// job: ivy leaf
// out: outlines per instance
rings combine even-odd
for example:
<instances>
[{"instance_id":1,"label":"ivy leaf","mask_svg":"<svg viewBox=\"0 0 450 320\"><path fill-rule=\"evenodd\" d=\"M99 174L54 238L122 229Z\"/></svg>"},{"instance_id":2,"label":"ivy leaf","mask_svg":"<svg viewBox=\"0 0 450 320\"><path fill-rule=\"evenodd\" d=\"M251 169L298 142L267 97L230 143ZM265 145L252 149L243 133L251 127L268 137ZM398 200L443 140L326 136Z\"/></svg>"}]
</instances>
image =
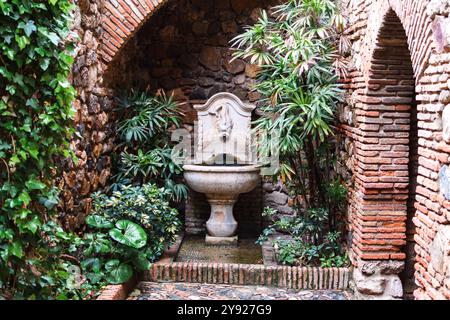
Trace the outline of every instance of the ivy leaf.
<instances>
[{"instance_id":1,"label":"ivy leaf","mask_svg":"<svg viewBox=\"0 0 450 320\"><path fill-rule=\"evenodd\" d=\"M12 39L12 35L8 35L4 37L4 42L8 44L11 44Z\"/></svg>"},{"instance_id":2,"label":"ivy leaf","mask_svg":"<svg viewBox=\"0 0 450 320\"><path fill-rule=\"evenodd\" d=\"M11 149L12 146L10 146L12 145L3 141L0 141L0 151L3 150L7 150Z\"/></svg>"},{"instance_id":3,"label":"ivy leaf","mask_svg":"<svg viewBox=\"0 0 450 320\"><path fill-rule=\"evenodd\" d=\"M14 231L11 229L6 229L0 228L0 239L3 240L12 240L14 237Z\"/></svg>"},{"instance_id":4,"label":"ivy leaf","mask_svg":"<svg viewBox=\"0 0 450 320\"><path fill-rule=\"evenodd\" d=\"M55 207L58 203L59 201L58 194L56 193L47 193L45 197L39 197L39 202L44 205L47 209L51 209Z\"/></svg>"},{"instance_id":5,"label":"ivy leaf","mask_svg":"<svg viewBox=\"0 0 450 320\"><path fill-rule=\"evenodd\" d=\"M26 186L29 190L41 190L45 189L46 185L43 183L33 178L33 179L28 180L25 184Z\"/></svg>"},{"instance_id":6,"label":"ivy leaf","mask_svg":"<svg viewBox=\"0 0 450 320\"><path fill-rule=\"evenodd\" d=\"M73 58L73 57L65 53L61 53L59 56L59 59L67 65L69 65L73 64L74 59Z\"/></svg>"},{"instance_id":7,"label":"ivy leaf","mask_svg":"<svg viewBox=\"0 0 450 320\"><path fill-rule=\"evenodd\" d=\"M31 148L27 151L29 151L29 153L34 159L38 160L39 151L37 149L33 149Z\"/></svg>"},{"instance_id":8,"label":"ivy leaf","mask_svg":"<svg viewBox=\"0 0 450 320\"><path fill-rule=\"evenodd\" d=\"M34 216L31 220L24 224L24 229L26 229L35 234L38 229L41 225L41 223L40 219L36 216Z\"/></svg>"},{"instance_id":9,"label":"ivy leaf","mask_svg":"<svg viewBox=\"0 0 450 320\"><path fill-rule=\"evenodd\" d=\"M5 182L0 190L3 191L9 192L10 196L15 198L18 192L18 191L16 187L10 183L6 182L6 184Z\"/></svg>"},{"instance_id":10,"label":"ivy leaf","mask_svg":"<svg viewBox=\"0 0 450 320\"><path fill-rule=\"evenodd\" d=\"M11 95L15 95L16 91L16 87L15 86L10 84L9 86L8 84L6 88L7 90ZM12 57L11 59L13 59Z\"/></svg>"},{"instance_id":11,"label":"ivy leaf","mask_svg":"<svg viewBox=\"0 0 450 320\"><path fill-rule=\"evenodd\" d=\"M115 225L116 228L114 228L109 231L109 235L116 241L127 246L138 249L143 247L147 242L147 235L144 229L139 225L128 220L119 220Z\"/></svg>"},{"instance_id":12,"label":"ivy leaf","mask_svg":"<svg viewBox=\"0 0 450 320\"><path fill-rule=\"evenodd\" d=\"M128 264L124 263L120 263L119 259L114 259L109 261L105 264L105 268L108 272L108 274L106 278L110 283L114 284L118 284L123 283L130 279L133 275L133 271L132 267Z\"/></svg>"},{"instance_id":13,"label":"ivy leaf","mask_svg":"<svg viewBox=\"0 0 450 320\"><path fill-rule=\"evenodd\" d=\"M60 38L57 34L53 32L49 32L47 35L48 39L55 45L58 45L60 40Z\"/></svg>"},{"instance_id":14,"label":"ivy leaf","mask_svg":"<svg viewBox=\"0 0 450 320\"><path fill-rule=\"evenodd\" d=\"M15 51L13 49L9 48L5 48L5 52L7 57L11 60L14 60L15 55Z\"/></svg>"},{"instance_id":15,"label":"ivy leaf","mask_svg":"<svg viewBox=\"0 0 450 320\"><path fill-rule=\"evenodd\" d=\"M33 109L37 109L39 106L39 101L35 98L31 98L27 100L26 105L27 106L31 107Z\"/></svg>"},{"instance_id":16,"label":"ivy leaf","mask_svg":"<svg viewBox=\"0 0 450 320\"><path fill-rule=\"evenodd\" d=\"M86 218L86 223L91 226L97 228L101 229L106 228L112 228L114 227L113 223L109 221L104 217L97 215L91 215Z\"/></svg>"},{"instance_id":17,"label":"ivy leaf","mask_svg":"<svg viewBox=\"0 0 450 320\"><path fill-rule=\"evenodd\" d=\"M27 207L31 200L31 199L29 195L26 191L23 191L19 196L19 198Z\"/></svg>"},{"instance_id":18,"label":"ivy leaf","mask_svg":"<svg viewBox=\"0 0 450 320\"><path fill-rule=\"evenodd\" d=\"M47 70L50 63L50 59L46 58L46 59L41 60L39 66L40 64L40 68L44 71Z\"/></svg>"},{"instance_id":19,"label":"ivy leaf","mask_svg":"<svg viewBox=\"0 0 450 320\"><path fill-rule=\"evenodd\" d=\"M25 33L28 37L34 32L37 30L35 24L33 20L29 20L23 28L23 29Z\"/></svg>"},{"instance_id":20,"label":"ivy leaf","mask_svg":"<svg viewBox=\"0 0 450 320\"><path fill-rule=\"evenodd\" d=\"M23 50L29 43L29 38L25 36L21 36L17 35L16 34L15 39L18 45L20 50Z\"/></svg>"},{"instance_id":21,"label":"ivy leaf","mask_svg":"<svg viewBox=\"0 0 450 320\"><path fill-rule=\"evenodd\" d=\"M37 53L42 57L46 56L47 53L45 49L40 47L34 49L36 53Z\"/></svg>"},{"instance_id":22,"label":"ivy leaf","mask_svg":"<svg viewBox=\"0 0 450 320\"><path fill-rule=\"evenodd\" d=\"M23 253L22 244L17 240L10 244L8 250L10 254L15 256L19 258L21 258L23 257Z\"/></svg>"}]
</instances>

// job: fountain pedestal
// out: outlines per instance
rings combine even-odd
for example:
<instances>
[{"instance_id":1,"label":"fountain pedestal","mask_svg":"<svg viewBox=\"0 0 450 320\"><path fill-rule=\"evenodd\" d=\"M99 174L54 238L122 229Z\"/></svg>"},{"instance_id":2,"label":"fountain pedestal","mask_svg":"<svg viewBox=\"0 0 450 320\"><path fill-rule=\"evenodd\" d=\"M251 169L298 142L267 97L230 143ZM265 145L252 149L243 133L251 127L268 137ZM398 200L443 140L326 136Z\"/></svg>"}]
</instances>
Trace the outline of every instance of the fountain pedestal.
<instances>
[{"instance_id":1,"label":"fountain pedestal","mask_svg":"<svg viewBox=\"0 0 450 320\"><path fill-rule=\"evenodd\" d=\"M236 245L238 238L236 234L238 224L233 215L233 208L238 198L233 196L228 199L222 199L225 197L222 195L221 199L217 200L208 197L208 202L210 203L211 209L210 217L206 223L207 234L205 240L206 244L219 245Z\"/></svg>"}]
</instances>

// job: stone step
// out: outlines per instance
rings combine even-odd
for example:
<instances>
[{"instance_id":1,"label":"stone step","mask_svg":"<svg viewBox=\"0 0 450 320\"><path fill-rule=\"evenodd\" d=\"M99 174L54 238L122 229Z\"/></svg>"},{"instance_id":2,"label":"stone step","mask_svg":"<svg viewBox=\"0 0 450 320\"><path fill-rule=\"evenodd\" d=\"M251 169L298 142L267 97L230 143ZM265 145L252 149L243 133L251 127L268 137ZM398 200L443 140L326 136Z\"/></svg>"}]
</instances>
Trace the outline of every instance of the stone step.
<instances>
[{"instance_id":1,"label":"stone step","mask_svg":"<svg viewBox=\"0 0 450 320\"><path fill-rule=\"evenodd\" d=\"M270 266L259 264L241 264L186 262L172 262L170 263L154 263L149 271L144 272L142 280L153 282L174 282L239 285L253 285L273 287L293 289L326 290L347 290L351 271L347 268L294 267L286 266Z\"/></svg>"},{"instance_id":2,"label":"stone step","mask_svg":"<svg viewBox=\"0 0 450 320\"><path fill-rule=\"evenodd\" d=\"M128 297L129 300L223 300L349 300L353 298L349 292L340 290L300 290L262 286L250 286L234 285L216 284L182 283L178 282L172 283L148 282L140 282L134 291Z\"/></svg>"}]
</instances>

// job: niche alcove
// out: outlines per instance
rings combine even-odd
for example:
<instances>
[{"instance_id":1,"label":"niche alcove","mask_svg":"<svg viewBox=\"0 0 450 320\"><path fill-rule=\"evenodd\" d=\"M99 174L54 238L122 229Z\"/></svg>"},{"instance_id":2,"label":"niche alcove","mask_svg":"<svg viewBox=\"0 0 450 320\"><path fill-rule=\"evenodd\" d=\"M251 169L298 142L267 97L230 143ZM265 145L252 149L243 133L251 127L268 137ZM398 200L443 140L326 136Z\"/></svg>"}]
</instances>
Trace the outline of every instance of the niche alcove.
<instances>
[{"instance_id":1,"label":"niche alcove","mask_svg":"<svg viewBox=\"0 0 450 320\"><path fill-rule=\"evenodd\" d=\"M136 34L132 37L111 64L105 77L108 87L112 88L116 93L126 88L147 89L154 92L161 88L168 94L172 94L179 103L184 114L182 127L194 134L194 124L197 120L197 114L193 107L196 104L202 104L215 94L222 92L232 93L246 103L256 103L259 97L252 89L258 69L242 60L230 62L233 52L230 46L230 41L244 30L245 26L255 23L262 8L266 9L278 2L265 0L238 1L222 0L213 1L203 0L181 0L168 2L146 21ZM234 208L235 216L239 223L238 236L258 236L264 226L261 214L263 207L263 193L261 182L252 192L241 194ZM205 222L209 218L210 207L204 195L190 190L188 200L179 208L185 219L185 230L187 234L205 234Z\"/></svg>"}]
</instances>

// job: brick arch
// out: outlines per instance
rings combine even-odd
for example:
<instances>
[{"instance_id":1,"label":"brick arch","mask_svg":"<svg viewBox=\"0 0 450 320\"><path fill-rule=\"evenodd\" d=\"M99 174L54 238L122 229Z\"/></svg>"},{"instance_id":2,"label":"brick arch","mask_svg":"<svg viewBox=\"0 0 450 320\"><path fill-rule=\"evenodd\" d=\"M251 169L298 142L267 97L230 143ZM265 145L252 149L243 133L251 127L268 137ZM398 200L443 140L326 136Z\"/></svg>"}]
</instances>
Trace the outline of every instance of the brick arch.
<instances>
[{"instance_id":1,"label":"brick arch","mask_svg":"<svg viewBox=\"0 0 450 320\"><path fill-rule=\"evenodd\" d=\"M102 29L100 50L100 54L103 64L107 67L127 41L136 33L145 22L151 16L169 0L103 0L102 16Z\"/></svg>"},{"instance_id":2,"label":"brick arch","mask_svg":"<svg viewBox=\"0 0 450 320\"><path fill-rule=\"evenodd\" d=\"M412 65L416 81L420 79L426 69L433 47L433 38L430 32L433 22L427 14L428 1L404 0L390 0L386 1L372 1L372 4L368 7L367 14L369 18L367 28L367 35L365 41L365 46L369 49L364 52L363 56L366 61L371 61L371 58L378 45L378 38L383 29L386 17L394 13L398 18L406 34L406 40L411 56ZM364 71L365 79L368 79L370 64L366 64Z\"/></svg>"},{"instance_id":3,"label":"brick arch","mask_svg":"<svg viewBox=\"0 0 450 320\"><path fill-rule=\"evenodd\" d=\"M415 73L419 71L413 67L408 38L402 23L394 10L389 9L383 17L383 21L376 35L376 40L365 77L366 82L363 95L359 98L362 104L357 116L357 126L360 135L355 144L358 167L355 173L355 188L358 196L357 213L353 224L354 228L353 249L358 260L387 260L402 261L408 258L408 275L404 277L404 282L410 287L414 266L414 227L410 228L407 234L407 224L411 226L414 213L415 193L415 185L417 178L417 121L415 95ZM412 290L407 292L412 296Z\"/></svg>"}]
</instances>

